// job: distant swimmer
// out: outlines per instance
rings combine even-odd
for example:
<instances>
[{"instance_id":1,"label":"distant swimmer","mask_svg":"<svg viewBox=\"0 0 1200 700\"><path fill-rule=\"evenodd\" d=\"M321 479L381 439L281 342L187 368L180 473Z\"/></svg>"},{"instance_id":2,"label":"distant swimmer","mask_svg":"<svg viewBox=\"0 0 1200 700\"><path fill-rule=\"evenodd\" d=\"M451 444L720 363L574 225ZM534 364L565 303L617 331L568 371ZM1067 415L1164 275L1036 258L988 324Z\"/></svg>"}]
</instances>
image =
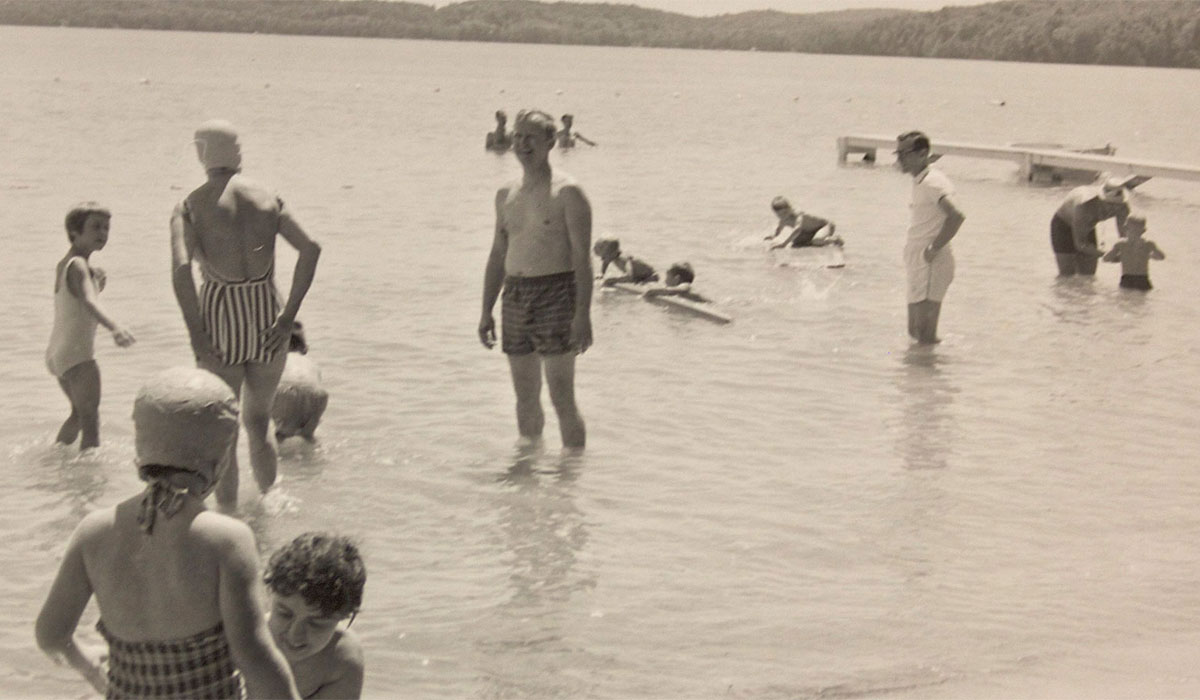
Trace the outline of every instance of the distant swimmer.
<instances>
[{"instance_id":1,"label":"distant swimmer","mask_svg":"<svg viewBox=\"0 0 1200 700\"><path fill-rule=\"evenodd\" d=\"M1148 291L1152 289L1148 273L1149 259L1164 260L1166 256L1153 241L1142 237L1146 231L1146 219L1139 215L1131 215L1126 218L1125 238L1117 241L1103 257L1104 262L1120 262L1122 270L1119 286L1125 289Z\"/></svg>"},{"instance_id":2,"label":"distant swimmer","mask_svg":"<svg viewBox=\"0 0 1200 700\"><path fill-rule=\"evenodd\" d=\"M904 255L907 276L908 334L924 345L938 343L937 330L941 304L955 273L955 262L949 245L966 218L955 202L953 185L943 173L930 165L930 140L922 131L910 131L898 136L896 154L902 171L913 177L912 197L909 209L911 218Z\"/></svg>"},{"instance_id":3,"label":"distant swimmer","mask_svg":"<svg viewBox=\"0 0 1200 700\"><path fill-rule=\"evenodd\" d=\"M506 129L507 115L503 110L497 110L495 114L496 124L495 130L487 133L485 140L485 149L497 152L506 152L512 147L512 137Z\"/></svg>"},{"instance_id":4,"label":"distant swimmer","mask_svg":"<svg viewBox=\"0 0 1200 700\"><path fill-rule=\"evenodd\" d=\"M1072 189L1053 215L1050 225L1050 239L1060 276L1083 275L1088 276L1096 274L1097 261L1103 254L1098 245L1096 226L1100 221L1115 217L1119 235L1124 238L1127 218L1131 215L1125 182L1118 178L1109 177L1103 180L1099 186L1087 185Z\"/></svg>"},{"instance_id":5,"label":"distant swimmer","mask_svg":"<svg viewBox=\"0 0 1200 700\"><path fill-rule=\"evenodd\" d=\"M574 147L577 141L582 142L590 146L596 146L597 144L577 132L572 132L573 124L573 115L569 114L565 114L561 116L562 125L562 129L557 132L557 141L559 148L569 148Z\"/></svg>"},{"instance_id":6,"label":"distant swimmer","mask_svg":"<svg viewBox=\"0 0 1200 700\"><path fill-rule=\"evenodd\" d=\"M592 250L601 260L601 268L597 279L603 279L602 284L609 286L613 284L625 282L637 284L641 284L659 281L659 275L651 265L640 259L630 256L622 255L619 240L614 238L602 238L597 240ZM621 272L620 276L605 278L604 276L610 266Z\"/></svg>"},{"instance_id":7,"label":"distant swimmer","mask_svg":"<svg viewBox=\"0 0 1200 700\"><path fill-rule=\"evenodd\" d=\"M286 362L274 399L272 413L277 441L290 437L299 436L310 442L314 440L314 434L327 406L329 397L328 392L322 387L320 370L315 362L307 356L308 348L302 324L295 321Z\"/></svg>"},{"instance_id":8,"label":"distant swimmer","mask_svg":"<svg viewBox=\"0 0 1200 700\"><path fill-rule=\"evenodd\" d=\"M789 247L798 248L808 246L843 245L843 239L835 234L837 224L822 217L802 212L795 211L787 199L778 195L771 201L771 207L779 221L774 233L764 238L774 242L769 246L773 249ZM787 228L793 229L789 234L780 239L780 234ZM817 234L825 229L824 234L817 238Z\"/></svg>"},{"instance_id":9,"label":"distant swimmer","mask_svg":"<svg viewBox=\"0 0 1200 700\"><path fill-rule=\"evenodd\" d=\"M492 311L502 291L502 351L507 354L517 403L517 423L522 442L535 443L541 439L545 419L540 400L543 371L558 419L564 448L583 448L586 440L585 424L576 404L574 386L575 358L592 344L590 309L594 281L590 253L592 210L583 189L570 177L552 171L548 154L555 144L555 122L549 114L535 110L520 111L514 123L513 150L522 167L522 179L499 188L495 199L496 219L493 243L484 274L482 309L478 332L481 343L490 350L496 344L496 329Z\"/></svg>"},{"instance_id":10,"label":"distant swimmer","mask_svg":"<svg viewBox=\"0 0 1200 700\"><path fill-rule=\"evenodd\" d=\"M99 446L99 406L101 395L100 371L94 356L94 341L97 325L103 325L119 347L128 347L135 342L134 337L118 325L100 306L98 296L107 282L102 268L89 266L90 255L104 248L109 236L111 212L95 202L86 202L73 207L65 217L65 226L70 248L56 266L54 290L54 321L45 357L47 368L55 376L71 407L71 412L58 431L55 442L69 446L81 433L80 450Z\"/></svg>"},{"instance_id":11,"label":"distant swimmer","mask_svg":"<svg viewBox=\"0 0 1200 700\"><path fill-rule=\"evenodd\" d=\"M678 262L671 265L667 270L664 276L663 285L650 287L644 292L644 296L675 296L693 301L704 303L711 301L692 290L692 284L695 279L695 273L691 264L687 262Z\"/></svg>"},{"instance_id":12,"label":"distant swimmer","mask_svg":"<svg viewBox=\"0 0 1200 700\"><path fill-rule=\"evenodd\" d=\"M321 248L307 233L273 190L241 175L241 151L237 133L228 122L215 120L204 123L194 134L197 153L208 179L177 205L171 218L172 274L175 295L186 325L197 365L221 376L242 399L242 420L248 436L251 466L260 491L266 493L276 480L277 454L269 423L275 395L285 364L287 345L292 335L294 320L314 277ZM280 236L298 251L289 294L282 305L274 280L276 236ZM238 478L235 448L229 451L230 465L217 488L217 502L224 508L236 505ZM193 281L192 262L198 263L203 281L198 293Z\"/></svg>"}]
</instances>

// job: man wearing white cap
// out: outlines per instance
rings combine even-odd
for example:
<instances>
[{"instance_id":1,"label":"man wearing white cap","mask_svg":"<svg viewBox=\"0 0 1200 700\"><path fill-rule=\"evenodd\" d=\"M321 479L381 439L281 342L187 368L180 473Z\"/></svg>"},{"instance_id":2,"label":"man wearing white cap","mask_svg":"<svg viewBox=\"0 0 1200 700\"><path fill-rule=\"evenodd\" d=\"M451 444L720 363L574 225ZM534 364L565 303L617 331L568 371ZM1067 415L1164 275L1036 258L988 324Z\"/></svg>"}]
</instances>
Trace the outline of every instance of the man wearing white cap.
<instances>
[{"instance_id":1,"label":"man wearing white cap","mask_svg":"<svg viewBox=\"0 0 1200 700\"><path fill-rule=\"evenodd\" d=\"M954 276L955 264L949 244L966 218L953 200L954 188L948 178L939 170L931 166L931 148L928 136L919 131L910 131L898 136L896 154L902 171L913 176L911 219L904 251L908 308L908 334L924 345L938 343L937 329L942 301Z\"/></svg>"},{"instance_id":2,"label":"man wearing white cap","mask_svg":"<svg viewBox=\"0 0 1200 700\"><path fill-rule=\"evenodd\" d=\"M1102 180L1100 186L1088 185L1073 189L1055 212L1050 225L1050 238L1060 276L1094 275L1097 267L1097 259L1104 253L1099 248L1095 228L1100 221L1115 217L1119 235L1124 238L1126 220L1130 213L1125 182L1118 178L1108 177Z\"/></svg>"},{"instance_id":3,"label":"man wearing white cap","mask_svg":"<svg viewBox=\"0 0 1200 700\"><path fill-rule=\"evenodd\" d=\"M204 123L195 133L196 151L209 179L178 204L171 218L173 285L198 366L210 370L226 381L242 401L242 420L248 435L251 464L258 487L264 494L276 480L276 454L270 428L270 416L296 314L314 278L320 250L273 191L241 175L241 154L237 133L229 122L215 120ZM276 236L281 236L299 252L288 297L282 305L273 280ZM230 466L217 489L217 501L225 508L237 504L236 444L229 452ZM199 265L203 281L198 293L192 277L192 261Z\"/></svg>"}]
</instances>

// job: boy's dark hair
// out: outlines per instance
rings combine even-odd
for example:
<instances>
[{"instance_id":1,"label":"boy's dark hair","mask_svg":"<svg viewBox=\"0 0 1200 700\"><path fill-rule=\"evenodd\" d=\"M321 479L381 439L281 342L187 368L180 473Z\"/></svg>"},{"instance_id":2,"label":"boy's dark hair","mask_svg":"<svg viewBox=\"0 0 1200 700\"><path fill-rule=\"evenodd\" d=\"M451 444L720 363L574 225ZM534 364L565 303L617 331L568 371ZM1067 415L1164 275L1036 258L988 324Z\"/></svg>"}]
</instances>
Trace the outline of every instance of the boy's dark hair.
<instances>
[{"instance_id":1,"label":"boy's dark hair","mask_svg":"<svg viewBox=\"0 0 1200 700\"><path fill-rule=\"evenodd\" d=\"M263 576L263 583L274 593L284 596L299 594L307 604L319 610L322 615L349 615L357 612L361 605L366 576L366 570L356 545L347 537L317 532L308 532L299 536L272 554Z\"/></svg>"},{"instance_id":2,"label":"boy's dark hair","mask_svg":"<svg viewBox=\"0 0 1200 700\"><path fill-rule=\"evenodd\" d=\"M693 282L695 278L694 270L690 264L686 262L681 262L673 264L667 271L667 274L674 274L678 276L681 281L689 284Z\"/></svg>"},{"instance_id":3,"label":"boy's dark hair","mask_svg":"<svg viewBox=\"0 0 1200 700\"><path fill-rule=\"evenodd\" d=\"M65 218L65 227L68 234L68 238L70 241L72 234L81 233L88 217L93 214L101 215L110 219L112 215L110 210L102 205L94 201L87 201L75 205L67 214Z\"/></svg>"}]
</instances>

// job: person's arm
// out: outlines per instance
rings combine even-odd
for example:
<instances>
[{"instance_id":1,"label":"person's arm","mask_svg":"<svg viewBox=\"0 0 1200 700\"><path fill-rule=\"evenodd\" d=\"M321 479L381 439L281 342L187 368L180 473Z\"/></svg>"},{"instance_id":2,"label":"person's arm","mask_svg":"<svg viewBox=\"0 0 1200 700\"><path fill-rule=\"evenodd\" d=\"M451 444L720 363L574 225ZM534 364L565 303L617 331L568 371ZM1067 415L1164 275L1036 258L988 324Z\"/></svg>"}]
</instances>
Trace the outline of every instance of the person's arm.
<instances>
[{"instance_id":1,"label":"person's arm","mask_svg":"<svg viewBox=\"0 0 1200 700\"><path fill-rule=\"evenodd\" d=\"M73 257L68 263L66 280L70 293L80 300L85 309L103 326L111 332L114 342L121 347L128 347L136 341L133 336L115 323L104 311L99 304L96 286L91 278L87 265L81 260Z\"/></svg>"},{"instance_id":2,"label":"person's arm","mask_svg":"<svg viewBox=\"0 0 1200 700\"><path fill-rule=\"evenodd\" d=\"M1121 261L1121 253L1123 246L1123 241L1118 240L1108 252L1103 255L1102 261L1106 262L1115 263Z\"/></svg>"},{"instance_id":3,"label":"person's arm","mask_svg":"<svg viewBox=\"0 0 1200 700\"><path fill-rule=\"evenodd\" d=\"M495 201L495 227L492 247L485 268L483 286L482 308L478 331L481 343L489 349L495 346L497 338L493 309L502 289L504 278L504 268L508 244L508 238L503 215L503 205L508 196L508 188L502 188L497 193Z\"/></svg>"},{"instance_id":4,"label":"person's arm","mask_svg":"<svg viewBox=\"0 0 1200 700\"><path fill-rule=\"evenodd\" d=\"M797 224L786 238L782 242L773 244L771 245L771 249L777 249L789 247L802 233L802 229L798 221Z\"/></svg>"},{"instance_id":5,"label":"person's arm","mask_svg":"<svg viewBox=\"0 0 1200 700\"><path fill-rule=\"evenodd\" d=\"M321 250L320 245L312 239L280 201L279 225L278 232L298 253L288 298L272 326L265 331L265 344L268 349L275 351L286 347L291 338L293 323L300 307L313 281Z\"/></svg>"},{"instance_id":6,"label":"person's arm","mask_svg":"<svg viewBox=\"0 0 1200 700\"><path fill-rule=\"evenodd\" d=\"M927 262L931 261L937 254L957 233L965 220L965 216L949 194L941 197L938 201L938 205L945 215L945 219L936 237L926 248L923 253L924 258Z\"/></svg>"},{"instance_id":7,"label":"person's arm","mask_svg":"<svg viewBox=\"0 0 1200 700\"><path fill-rule=\"evenodd\" d=\"M195 246L194 233L184 214L184 207L182 202L175 207L170 220L172 268L172 282L175 297L181 311L195 358L200 365L218 365L222 362L203 328L199 306L199 302L192 271L192 263Z\"/></svg>"},{"instance_id":8,"label":"person's arm","mask_svg":"<svg viewBox=\"0 0 1200 700\"><path fill-rule=\"evenodd\" d=\"M1147 241L1149 248L1149 254L1152 259L1159 260L1165 260L1165 253L1162 252L1155 243L1151 241Z\"/></svg>"},{"instance_id":9,"label":"person's arm","mask_svg":"<svg viewBox=\"0 0 1200 700\"><path fill-rule=\"evenodd\" d=\"M96 691L103 695L106 691L107 680L103 667L103 654L80 647L73 637L81 616L94 592L85 568L82 550L82 541L91 521L85 518L76 529L68 543L65 554L35 624L35 634L38 647L57 663L66 663L82 675Z\"/></svg>"},{"instance_id":10,"label":"person's arm","mask_svg":"<svg viewBox=\"0 0 1200 700\"><path fill-rule=\"evenodd\" d=\"M575 131L574 136L576 140L581 141L590 146L596 146L597 143L590 140L579 133Z\"/></svg>"},{"instance_id":11,"label":"person's arm","mask_svg":"<svg viewBox=\"0 0 1200 700\"><path fill-rule=\"evenodd\" d=\"M249 696L256 698L298 698L299 694L286 659L273 643L267 625L258 581L259 563L253 533L246 524L225 517L219 526L220 547L219 570L219 604L223 625L234 663L245 678Z\"/></svg>"},{"instance_id":12,"label":"person's arm","mask_svg":"<svg viewBox=\"0 0 1200 700\"><path fill-rule=\"evenodd\" d=\"M571 330L571 343L577 348L577 352L582 353L592 344L592 331L590 319L590 307L593 288L593 272L590 255L591 243L592 214L590 204L581 188L575 185L565 185L562 189L560 195L563 199L563 208L576 284L575 314Z\"/></svg>"},{"instance_id":13,"label":"person's arm","mask_svg":"<svg viewBox=\"0 0 1200 700\"><path fill-rule=\"evenodd\" d=\"M1131 212L1129 205L1127 203L1122 205L1115 215L1116 227L1120 238L1127 238L1126 224Z\"/></svg>"},{"instance_id":14,"label":"person's arm","mask_svg":"<svg viewBox=\"0 0 1200 700\"><path fill-rule=\"evenodd\" d=\"M1071 232L1076 251L1093 255L1099 258L1102 254L1098 247L1085 239L1086 234L1094 229L1098 221L1088 213L1086 203L1080 203L1074 207L1071 218Z\"/></svg>"},{"instance_id":15,"label":"person's arm","mask_svg":"<svg viewBox=\"0 0 1200 700\"><path fill-rule=\"evenodd\" d=\"M783 229L785 224L781 221L777 226L773 234L771 234L764 238L764 240L771 240L777 237Z\"/></svg>"}]
</instances>

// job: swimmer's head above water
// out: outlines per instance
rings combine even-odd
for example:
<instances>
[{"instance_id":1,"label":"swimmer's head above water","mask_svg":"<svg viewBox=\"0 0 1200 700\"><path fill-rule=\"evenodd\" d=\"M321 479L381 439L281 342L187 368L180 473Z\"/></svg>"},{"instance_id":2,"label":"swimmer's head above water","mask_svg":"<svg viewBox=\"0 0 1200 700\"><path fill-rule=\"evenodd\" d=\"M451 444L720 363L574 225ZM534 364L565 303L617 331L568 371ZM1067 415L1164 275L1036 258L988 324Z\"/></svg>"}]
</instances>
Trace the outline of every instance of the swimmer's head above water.
<instances>
[{"instance_id":1,"label":"swimmer's head above water","mask_svg":"<svg viewBox=\"0 0 1200 700\"><path fill-rule=\"evenodd\" d=\"M620 256L621 252L619 240L614 238L601 238L595 241L593 248L593 252L604 261L614 260Z\"/></svg>"},{"instance_id":2,"label":"swimmer's head above water","mask_svg":"<svg viewBox=\"0 0 1200 700\"><path fill-rule=\"evenodd\" d=\"M223 170L240 171L241 165L240 145L237 132L232 124L224 120L214 119L204 123L196 130L194 141L199 159L206 171Z\"/></svg>"}]
</instances>

